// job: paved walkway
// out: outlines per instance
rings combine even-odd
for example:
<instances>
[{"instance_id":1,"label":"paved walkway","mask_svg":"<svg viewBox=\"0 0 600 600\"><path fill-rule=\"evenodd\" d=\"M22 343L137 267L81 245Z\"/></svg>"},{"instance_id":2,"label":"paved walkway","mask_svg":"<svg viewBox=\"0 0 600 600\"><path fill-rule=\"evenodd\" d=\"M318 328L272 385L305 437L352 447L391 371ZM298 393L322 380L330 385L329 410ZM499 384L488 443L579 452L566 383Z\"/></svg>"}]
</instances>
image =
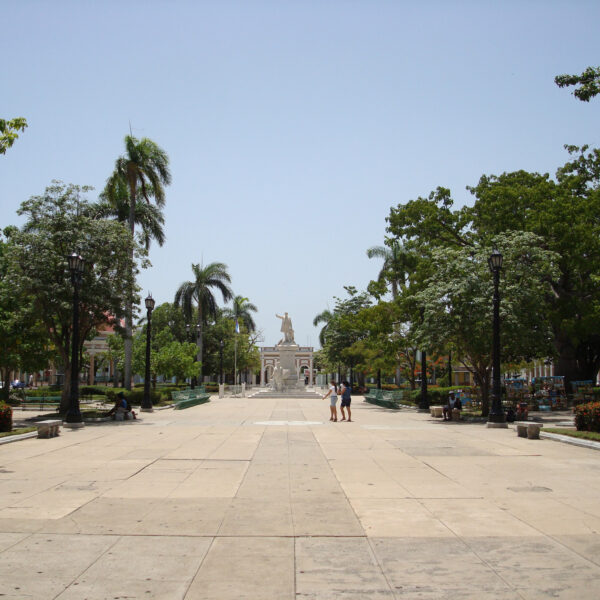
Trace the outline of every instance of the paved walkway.
<instances>
[{"instance_id":1,"label":"paved walkway","mask_svg":"<svg viewBox=\"0 0 600 600\"><path fill-rule=\"evenodd\" d=\"M142 416L144 421L106 424L65 431L52 440L29 439L0 447L0 599L76 599L296 599L484 599L596 598L600 597L600 452L544 440L519 439L513 430L486 429L483 425L432 421L428 415L411 412L392 412L354 400L354 423L328 422L328 403L320 400L225 399L182 411L162 411Z\"/></svg>"}]
</instances>

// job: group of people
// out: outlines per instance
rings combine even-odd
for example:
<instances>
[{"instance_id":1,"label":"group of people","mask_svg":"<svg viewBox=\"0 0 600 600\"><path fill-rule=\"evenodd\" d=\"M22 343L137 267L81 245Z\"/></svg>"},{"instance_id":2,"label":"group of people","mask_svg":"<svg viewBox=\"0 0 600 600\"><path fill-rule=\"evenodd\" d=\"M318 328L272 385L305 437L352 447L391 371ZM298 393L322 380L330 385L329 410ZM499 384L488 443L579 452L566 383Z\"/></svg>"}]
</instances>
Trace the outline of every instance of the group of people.
<instances>
[{"instance_id":1,"label":"group of people","mask_svg":"<svg viewBox=\"0 0 600 600\"><path fill-rule=\"evenodd\" d=\"M340 420L343 421L352 422L351 415L351 387L347 381L343 381L339 388L336 382L332 379L328 392L323 396L323 400L330 396L330 411L331 415L329 420L336 422L338 421L337 407L338 396L341 396L341 404L340 408L342 417ZM347 418L346 415L346 409L347 411Z\"/></svg>"},{"instance_id":2,"label":"group of people","mask_svg":"<svg viewBox=\"0 0 600 600\"><path fill-rule=\"evenodd\" d=\"M132 419L136 419L136 413L132 409L131 405L125 397L124 392L119 392L116 397L114 407L104 416L110 416L113 420L120 421Z\"/></svg>"}]
</instances>

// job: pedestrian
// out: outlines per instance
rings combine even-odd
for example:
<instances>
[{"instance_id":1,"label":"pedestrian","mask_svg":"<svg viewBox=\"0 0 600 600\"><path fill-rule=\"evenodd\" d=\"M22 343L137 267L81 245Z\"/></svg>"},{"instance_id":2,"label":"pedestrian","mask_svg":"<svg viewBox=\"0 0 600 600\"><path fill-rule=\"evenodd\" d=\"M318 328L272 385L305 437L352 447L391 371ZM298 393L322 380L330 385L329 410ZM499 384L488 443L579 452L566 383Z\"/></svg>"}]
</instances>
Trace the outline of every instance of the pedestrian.
<instances>
[{"instance_id":1,"label":"pedestrian","mask_svg":"<svg viewBox=\"0 0 600 600\"><path fill-rule=\"evenodd\" d=\"M330 396L330 411L331 415L329 420L332 421L337 422L337 408L336 406L338 398L338 391L336 382L333 380L331 380L329 389L327 393L323 396L323 400Z\"/></svg>"},{"instance_id":2,"label":"pedestrian","mask_svg":"<svg viewBox=\"0 0 600 600\"><path fill-rule=\"evenodd\" d=\"M340 409L342 414L342 421L352 422L350 405L351 403L351 388L348 382L344 380L340 389L341 393L341 405ZM344 411L345 407L347 409L348 415L347 419Z\"/></svg>"}]
</instances>

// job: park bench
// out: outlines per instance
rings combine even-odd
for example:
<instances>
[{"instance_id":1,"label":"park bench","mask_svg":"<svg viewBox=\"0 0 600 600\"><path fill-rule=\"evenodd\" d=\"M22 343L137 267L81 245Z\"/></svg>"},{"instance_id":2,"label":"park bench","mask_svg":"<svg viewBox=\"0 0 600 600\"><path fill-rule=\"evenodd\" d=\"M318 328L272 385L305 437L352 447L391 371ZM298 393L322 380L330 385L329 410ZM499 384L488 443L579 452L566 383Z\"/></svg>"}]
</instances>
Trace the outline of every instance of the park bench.
<instances>
[{"instance_id":1,"label":"park bench","mask_svg":"<svg viewBox=\"0 0 600 600\"><path fill-rule=\"evenodd\" d=\"M202 404L210 400L210 394L198 392L192 395L188 395L180 399L174 400L174 404L173 406L174 410L179 410Z\"/></svg>"},{"instance_id":2,"label":"park bench","mask_svg":"<svg viewBox=\"0 0 600 600\"><path fill-rule=\"evenodd\" d=\"M364 396L366 402L384 407L384 408L397 409L399 408L399 402L402 397L402 390L392 391L384 391L380 389L371 389Z\"/></svg>"},{"instance_id":3,"label":"park bench","mask_svg":"<svg viewBox=\"0 0 600 600\"><path fill-rule=\"evenodd\" d=\"M33 410L31 409L41 410L45 407L51 407L53 408L60 405L61 396L26 396L24 400L21 401L21 409L26 410Z\"/></svg>"},{"instance_id":4,"label":"park bench","mask_svg":"<svg viewBox=\"0 0 600 600\"><path fill-rule=\"evenodd\" d=\"M61 421L59 420L45 420L43 421L39 421L36 423L38 436L40 438L49 438L54 437L59 435L60 431Z\"/></svg>"},{"instance_id":5,"label":"park bench","mask_svg":"<svg viewBox=\"0 0 600 600\"><path fill-rule=\"evenodd\" d=\"M518 436L521 437L526 437L529 439L540 439L540 430L543 426L543 424L535 422L527 421L517 421L513 424L515 424Z\"/></svg>"},{"instance_id":6,"label":"park bench","mask_svg":"<svg viewBox=\"0 0 600 600\"><path fill-rule=\"evenodd\" d=\"M443 406L430 406L430 413L432 417L437 418L443 418Z\"/></svg>"}]
</instances>

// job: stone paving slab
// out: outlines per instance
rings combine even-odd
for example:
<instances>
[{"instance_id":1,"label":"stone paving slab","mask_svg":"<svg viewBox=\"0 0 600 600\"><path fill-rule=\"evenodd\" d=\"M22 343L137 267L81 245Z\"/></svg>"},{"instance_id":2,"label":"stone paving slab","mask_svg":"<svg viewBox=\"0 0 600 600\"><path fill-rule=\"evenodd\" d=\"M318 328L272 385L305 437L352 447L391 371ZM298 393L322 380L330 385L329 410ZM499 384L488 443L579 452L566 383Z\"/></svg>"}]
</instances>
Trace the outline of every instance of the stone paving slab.
<instances>
[{"instance_id":1,"label":"stone paving slab","mask_svg":"<svg viewBox=\"0 0 600 600\"><path fill-rule=\"evenodd\" d=\"M139 422L107 423L68 431L50 440L28 439L0 447L0 598L78 599L164 598L169 600L222 599L443 599L512 600L597 598L600 578L600 503L599 454L594 450L549 441L518 438L513 430L488 429L476 423L442 423L418 412L389 411L353 400L354 423L328 422L328 405L319 399L226 399L181 411L144 414Z\"/></svg>"}]
</instances>

